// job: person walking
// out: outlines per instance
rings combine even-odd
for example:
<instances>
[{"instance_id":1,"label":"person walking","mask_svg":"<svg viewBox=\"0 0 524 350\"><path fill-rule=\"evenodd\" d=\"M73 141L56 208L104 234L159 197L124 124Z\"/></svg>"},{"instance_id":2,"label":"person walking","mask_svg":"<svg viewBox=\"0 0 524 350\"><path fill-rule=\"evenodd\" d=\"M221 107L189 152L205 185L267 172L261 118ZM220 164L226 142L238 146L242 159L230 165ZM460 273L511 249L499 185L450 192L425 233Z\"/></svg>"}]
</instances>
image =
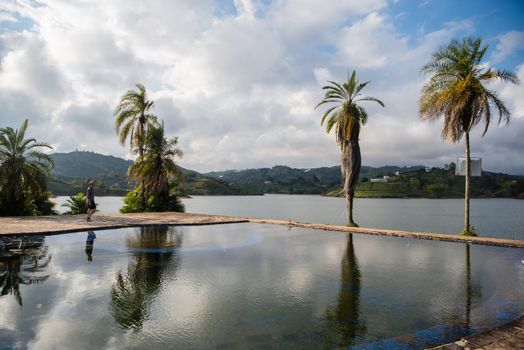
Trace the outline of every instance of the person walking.
<instances>
[{"instance_id":1,"label":"person walking","mask_svg":"<svg viewBox=\"0 0 524 350\"><path fill-rule=\"evenodd\" d=\"M88 210L87 211L87 216L86 221L91 221L91 217L96 211L96 205L94 197L94 188L93 190L94 183L93 181L89 181L88 186L86 193L87 203Z\"/></svg>"}]
</instances>

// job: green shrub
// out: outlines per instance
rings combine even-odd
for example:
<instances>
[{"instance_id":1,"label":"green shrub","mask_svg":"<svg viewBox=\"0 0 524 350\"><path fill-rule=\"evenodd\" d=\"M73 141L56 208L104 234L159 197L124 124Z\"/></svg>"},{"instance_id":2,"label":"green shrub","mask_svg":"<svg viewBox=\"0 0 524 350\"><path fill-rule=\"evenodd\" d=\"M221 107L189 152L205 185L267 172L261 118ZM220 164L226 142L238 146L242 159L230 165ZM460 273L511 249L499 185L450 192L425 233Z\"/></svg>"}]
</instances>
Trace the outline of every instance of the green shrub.
<instances>
[{"instance_id":1,"label":"green shrub","mask_svg":"<svg viewBox=\"0 0 524 350\"><path fill-rule=\"evenodd\" d=\"M155 212L165 212L167 211L184 212L185 208L180 198L175 194L165 191L159 193L155 195L150 195L146 201L146 207L143 208L141 200L141 188L139 186L127 194L124 199L124 205L120 210L121 213Z\"/></svg>"},{"instance_id":2,"label":"green shrub","mask_svg":"<svg viewBox=\"0 0 524 350\"><path fill-rule=\"evenodd\" d=\"M62 204L62 206L67 207L71 210L67 212L63 214L70 214L74 215L81 214L86 214L88 209L87 206L87 200L86 196L82 193L79 193L75 196L70 196L66 203Z\"/></svg>"}]
</instances>

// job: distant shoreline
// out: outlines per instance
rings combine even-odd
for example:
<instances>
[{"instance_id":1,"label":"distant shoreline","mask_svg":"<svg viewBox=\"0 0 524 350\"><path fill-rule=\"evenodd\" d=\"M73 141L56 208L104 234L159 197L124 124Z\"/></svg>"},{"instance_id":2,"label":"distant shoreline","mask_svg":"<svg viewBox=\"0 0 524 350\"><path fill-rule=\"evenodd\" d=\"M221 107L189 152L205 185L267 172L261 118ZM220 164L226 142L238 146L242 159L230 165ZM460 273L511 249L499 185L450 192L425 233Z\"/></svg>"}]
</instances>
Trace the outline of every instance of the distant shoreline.
<instances>
[{"instance_id":1,"label":"distant shoreline","mask_svg":"<svg viewBox=\"0 0 524 350\"><path fill-rule=\"evenodd\" d=\"M344 198L344 195L335 195L312 193L265 193L261 194L187 194L180 197L185 198L190 198L194 196L207 197L217 197L221 196L234 197L258 196L257 197L268 195L279 195L286 196L290 195L295 196L319 196L327 198ZM440 197L418 196L362 196L356 195L355 198L378 199L463 199L463 196L446 196ZM473 196L470 198L481 199L509 199L524 200L524 198L515 197L479 196ZM125 197L125 194L120 195L116 194L104 194L100 195L96 194L96 197L116 197L121 198ZM69 197L77 194L52 194L51 198L64 197Z\"/></svg>"}]
</instances>

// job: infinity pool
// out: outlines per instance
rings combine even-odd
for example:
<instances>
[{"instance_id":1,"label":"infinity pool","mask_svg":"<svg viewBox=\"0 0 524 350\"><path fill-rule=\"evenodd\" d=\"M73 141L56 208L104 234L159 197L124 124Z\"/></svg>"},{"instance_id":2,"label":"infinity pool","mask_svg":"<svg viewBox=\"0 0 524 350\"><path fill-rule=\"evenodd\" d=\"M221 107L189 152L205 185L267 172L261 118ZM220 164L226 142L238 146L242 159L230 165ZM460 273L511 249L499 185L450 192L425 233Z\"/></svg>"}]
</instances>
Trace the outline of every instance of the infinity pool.
<instances>
[{"instance_id":1,"label":"infinity pool","mask_svg":"<svg viewBox=\"0 0 524 350\"><path fill-rule=\"evenodd\" d=\"M524 250L339 233L249 223L224 225L120 229L47 236L43 245L23 252L3 251L0 258L0 349L281 349L310 349L348 347L359 349L387 348L402 349L418 349L458 339L463 336L499 325L519 316L524 310Z\"/></svg>"}]
</instances>

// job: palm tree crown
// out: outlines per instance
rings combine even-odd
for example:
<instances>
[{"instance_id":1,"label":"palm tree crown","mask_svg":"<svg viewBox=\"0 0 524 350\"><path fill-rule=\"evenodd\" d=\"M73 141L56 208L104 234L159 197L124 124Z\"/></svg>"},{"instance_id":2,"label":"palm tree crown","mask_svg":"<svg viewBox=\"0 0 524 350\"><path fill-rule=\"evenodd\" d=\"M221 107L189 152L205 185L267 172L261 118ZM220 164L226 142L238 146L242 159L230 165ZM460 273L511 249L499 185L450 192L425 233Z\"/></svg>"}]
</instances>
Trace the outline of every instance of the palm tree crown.
<instances>
[{"instance_id":1,"label":"palm tree crown","mask_svg":"<svg viewBox=\"0 0 524 350\"><path fill-rule=\"evenodd\" d=\"M175 158L183 155L182 151L177 147L178 143L178 138L176 137L169 139L164 136L164 126L162 122L158 127L151 127L147 135L146 144L148 146L142 158L137 159L130 167L128 171L131 178L137 180L142 180L145 191L149 194L153 193L157 193L168 189L169 177L176 175L182 176L174 160Z\"/></svg>"},{"instance_id":2,"label":"palm tree crown","mask_svg":"<svg viewBox=\"0 0 524 350\"><path fill-rule=\"evenodd\" d=\"M16 130L10 127L0 128L0 182L1 196L0 200L8 214L20 215L21 213L27 214L27 200L46 191L46 176L50 174L50 170L54 164L53 158L37 149L42 148L53 149L46 143L42 142L38 142L33 138L26 139L25 136L28 126L28 120L25 120L20 128Z\"/></svg>"},{"instance_id":3,"label":"palm tree crown","mask_svg":"<svg viewBox=\"0 0 524 350\"><path fill-rule=\"evenodd\" d=\"M341 85L333 81L329 81L329 85L324 86L325 94L324 98L315 108L327 103L335 103L336 105L326 110L321 120L321 125L325 124L327 118L326 130L329 134L335 126L337 141L343 151L347 147L349 140L353 139L358 140L361 125L366 124L368 115L364 108L358 105L357 102L362 101L373 101L378 103L384 108L384 103L375 97L362 96L361 92L369 82L359 83L354 70L350 78L348 73L348 80Z\"/></svg>"},{"instance_id":4,"label":"palm tree crown","mask_svg":"<svg viewBox=\"0 0 524 350\"><path fill-rule=\"evenodd\" d=\"M429 81L424 85L420 101L420 115L422 119L434 119L444 116L444 127L442 133L443 138L456 143L479 122L484 121L485 125L483 136L487 131L491 121L493 105L499 113L498 123L504 122L508 123L510 119L510 113L494 91L482 85L496 80L500 80L518 84L519 80L514 73L506 70L498 70L482 64L482 60L488 48L487 44L483 46L481 38L474 39L466 38L461 41L453 40L433 53L431 62L422 67L422 73L431 74Z\"/></svg>"},{"instance_id":5,"label":"palm tree crown","mask_svg":"<svg viewBox=\"0 0 524 350\"><path fill-rule=\"evenodd\" d=\"M130 145L132 149L138 149L141 156L144 150L144 143L148 127L157 124L157 118L149 112L153 105L153 101L148 100L145 87L139 83L135 85L139 91L129 90L122 97L119 104L115 109L113 113L116 118L115 123L115 129L120 138L120 142L123 146L127 139L130 138Z\"/></svg>"}]
</instances>

